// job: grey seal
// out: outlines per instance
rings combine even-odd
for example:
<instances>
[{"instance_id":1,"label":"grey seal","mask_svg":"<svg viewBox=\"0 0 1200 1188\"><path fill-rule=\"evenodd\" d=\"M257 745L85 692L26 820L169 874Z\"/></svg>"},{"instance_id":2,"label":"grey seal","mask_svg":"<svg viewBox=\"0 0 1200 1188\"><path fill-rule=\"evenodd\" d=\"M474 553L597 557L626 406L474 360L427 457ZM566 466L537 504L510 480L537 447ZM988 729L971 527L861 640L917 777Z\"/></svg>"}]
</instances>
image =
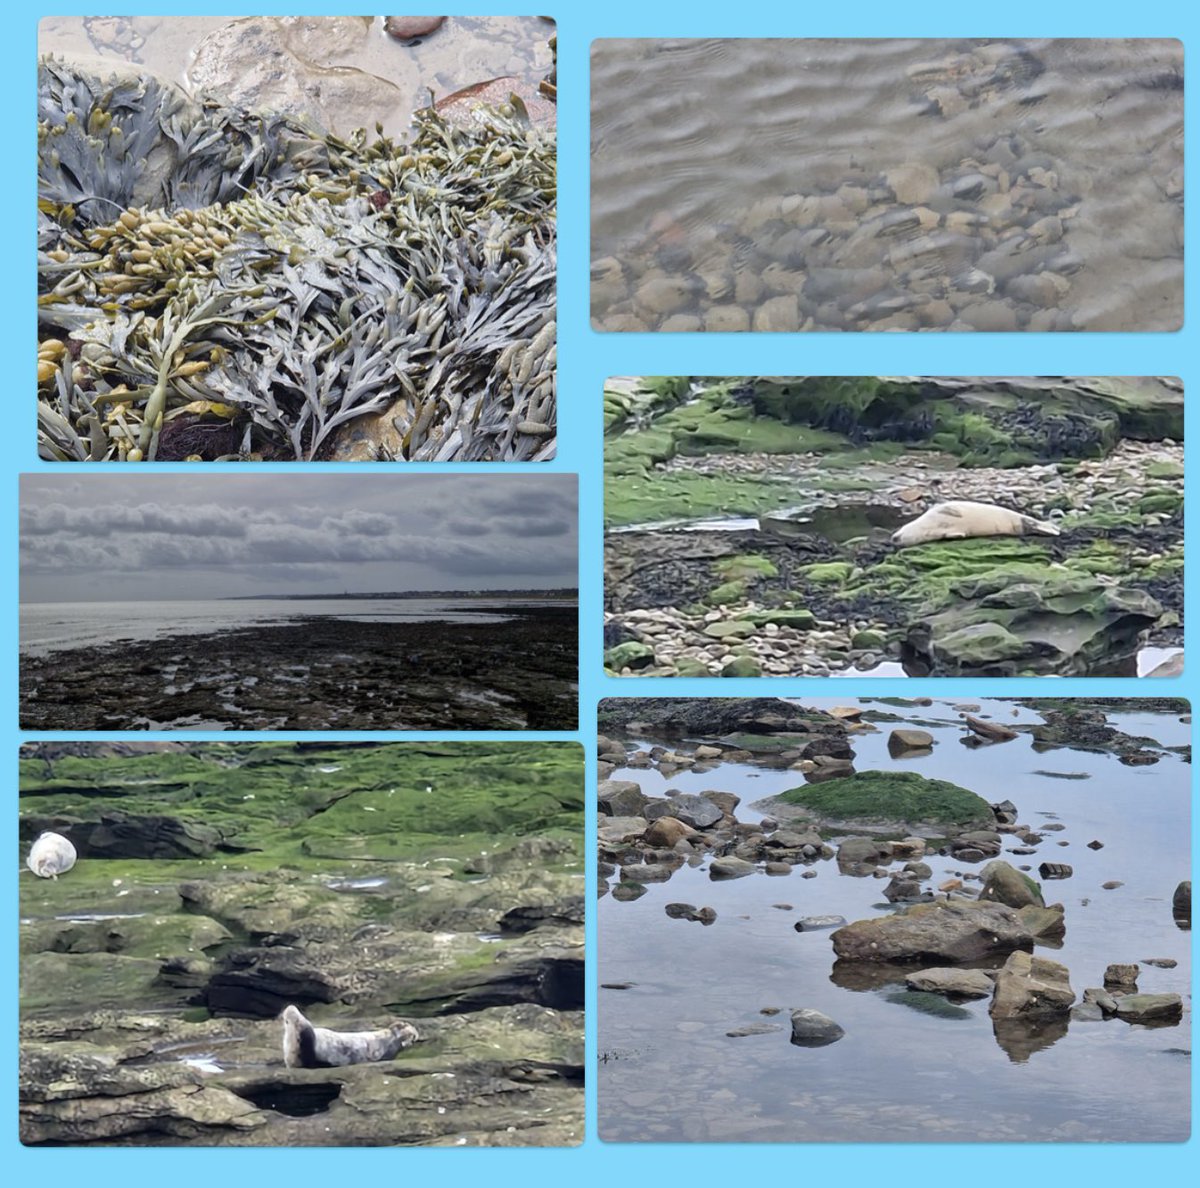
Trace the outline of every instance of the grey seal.
<instances>
[{"instance_id":1,"label":"grey seal","mask_svg":"<svg viewBox=\"0 0 1200 1188\"><path fill-rule=\"evenodd\" d=\"M936 504L917 518L894 532L890 538L893 545L904 547L940 540L964 539L972 537L1033 535L1060 536L1059 529L1053 525L996 505L967 501L949 501Z\"/></svg>"},{"instance_id":2,"label":"grey seal","mask_svg":"<svg viewBox=\"0 0 1200 1188\"><path fill-rule=\"evenodd\" d=\"M290 1068L325 1068L392 1059L398 1052L416 1043L420 1038L416 1028L406 1022L397 1022L386 1028L373 1031L339 1032L315 1026L292 1004L283 1011L283 1052L285 1065Z\"/></svg>"},{"instance_id":3,"label":"grey seal","mask_svg":"<svg viewBox=\"0 0 1200 1188\"><path fill-rule=\"evenodd\" d=\"M68 839L57 833L47 831L42 833L34 842L26 859L27 866L37 877L57 879L58 875L69 870L75 865L77 854L74 846Z\"/></svg>"}]
</instances>

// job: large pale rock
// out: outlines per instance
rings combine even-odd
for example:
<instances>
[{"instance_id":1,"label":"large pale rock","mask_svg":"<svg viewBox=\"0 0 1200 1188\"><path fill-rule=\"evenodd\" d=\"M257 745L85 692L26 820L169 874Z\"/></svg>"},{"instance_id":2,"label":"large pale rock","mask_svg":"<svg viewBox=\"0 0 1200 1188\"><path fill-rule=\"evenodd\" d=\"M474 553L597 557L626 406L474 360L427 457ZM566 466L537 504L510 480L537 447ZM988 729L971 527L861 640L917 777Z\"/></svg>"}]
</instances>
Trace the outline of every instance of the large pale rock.
<instances>
[{"instance_id":1,"label":"large pale rock","mask_svg":"<svg viewBox=\"0 0 1200 1188\"><path fill-rule=\"evenodd\" d=\"M706 829L720 822L724 815L721 809L703 797L687 794L660 800L649 801L644 810L644 815L651 820L666 816L673 817L694 829Z\"/></svg>"},{"instance_id":2,"label":"large pale rock","mask_svg":"<svg viewBox=\"0 0 1200 1188\"><path fill-rule=\"evenodd\" d=\"M996 977L995 989L990 1011L992 1018L1004 1020L1067 1013L1075 1000L1075 995L1069 984L1069 972L1065 966L1049 959L1019 951L1012 953Z\"/></svg>"},{"instance_id":3,"label":"large pale rock","mask_svg":"<svg viewBox=\"0 0 1200 1188\"><path fill-rule=\"evenodd\" d=\"M927 731L915 729L895 729L889 735L888 744L889 753L894 756L930 749L934 746L934 737Z\"/></svg>"},{"instance_id":4,"label":"large pale rock","mask_svg":"<svg viewBox=\"0 0 1200 1188\"><path fill-rule=\"evenodd\" d=\"M639 785L633 781L611 780L601 780L598 787L598 805L601 812L612 817L640 816L650 799L642 791Z\"/></svg>"},{"instance_id":5,"label":"large pale rock","mask_svg":"<svg viewBox=\"0 0 1200 1188\"><path fill-rule=\"evenodd\" d=\"M793 1012L791 1016L792 1033L791 1042L799 1046L812 1047L826 1046L842 1038L845 1033L843 1028L835 1021L821 1012L811 1008L804 1008Z\"/></svg>"},{"instance_id":6,"label":"large pale rock","mask_svg":"<svg viewBox=\"0 0 1200 1188\"><path fill-rule=\"evenodd\" d=\"M1182 1000L1178 994L1134 994L1117 997L1115 1001L1117 1017L1131 1023L1161 1023L1178 1022L1182 1016Z\"/></svg>"},{"instance_id":7,"label":"large pale rock","mask_svg":"<svg viewBox=\"0 0 1200 1188\"><path fill-rule=\"evenodd\" d=\"M1021 949L1033 949L1033 936L1015 910L1001 904L957 901L939 901L916 905L903 912L876 919L856 921L832 934L834 953L843 960L877 962L968 962Z\"/></svg>"}]
</instances>

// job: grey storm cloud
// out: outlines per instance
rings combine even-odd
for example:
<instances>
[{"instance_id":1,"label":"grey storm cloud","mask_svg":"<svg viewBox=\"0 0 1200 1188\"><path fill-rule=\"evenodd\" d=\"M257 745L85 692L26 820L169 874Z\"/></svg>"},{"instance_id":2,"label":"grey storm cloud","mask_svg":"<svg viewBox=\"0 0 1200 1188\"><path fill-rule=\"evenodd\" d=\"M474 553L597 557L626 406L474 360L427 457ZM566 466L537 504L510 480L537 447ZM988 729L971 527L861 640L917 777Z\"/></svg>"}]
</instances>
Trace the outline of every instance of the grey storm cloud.
<instances>
[{"instance_id":1,"label":"grey storm cloud","mask_svg":"<svg viewBox=\"0 0 1200 1188\"><path fill-rule=\"evenodd\" d=\"M373 472L298 474L294 472L99 475L63 480L49 473L22 476L20 520L22 598L38 601L124 599L143 591L153 598L216 597L235 594L574 586L577 572L577 492L573 475L443 475Z\"/></svg>"}]
</instances>

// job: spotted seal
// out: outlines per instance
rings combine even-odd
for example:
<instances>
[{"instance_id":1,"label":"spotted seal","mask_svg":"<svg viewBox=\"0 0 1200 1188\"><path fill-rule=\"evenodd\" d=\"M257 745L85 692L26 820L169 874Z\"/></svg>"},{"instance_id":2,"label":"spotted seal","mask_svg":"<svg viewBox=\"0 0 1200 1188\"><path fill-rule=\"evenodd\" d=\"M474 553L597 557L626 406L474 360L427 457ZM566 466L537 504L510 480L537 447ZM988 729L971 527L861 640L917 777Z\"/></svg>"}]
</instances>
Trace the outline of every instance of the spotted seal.
<instances>
[{"instance_id":1,"label":"spotted seal","mask_svg":"<svg viewBox=\"0 0 1200 1188\"><path fill-rule=\"evenodd\" d=\"M48 831L43 833L34 841L26 860L27 867L38 877L57 879L58 875L71 869L75 864L77 857L76 849L68 839L57 833Z\"/></svg>"},{"instance_id":2,"label":"spotted seal","mask_svg":"<svg viewBox=\"0 0 1200 1188\"><path fill-rule=\"evenodd\" d=\"M283 1053L285 1065L290 1068L327 1068L392 1059L398 1052L416 1043L420 1037L415 1027L401 1021L379 1031L339 1032L315 1026L292 1004L283 1011Z\"/></svg>"},{"instance_id":3,"label":"spotted seal","mask_svg":"<svg viewBox=\"0 0 1200 1188\"><path fill-rule=\"evenodd\" d=\"M898 547L906 547L938 540L964 539L974 537L1035 535L1060 536L1059 529L1053 525L996 505L967 501L949 501L936 504L916 519L898 529L891 535L891 542Z\"/></svg>"}]
</instances>

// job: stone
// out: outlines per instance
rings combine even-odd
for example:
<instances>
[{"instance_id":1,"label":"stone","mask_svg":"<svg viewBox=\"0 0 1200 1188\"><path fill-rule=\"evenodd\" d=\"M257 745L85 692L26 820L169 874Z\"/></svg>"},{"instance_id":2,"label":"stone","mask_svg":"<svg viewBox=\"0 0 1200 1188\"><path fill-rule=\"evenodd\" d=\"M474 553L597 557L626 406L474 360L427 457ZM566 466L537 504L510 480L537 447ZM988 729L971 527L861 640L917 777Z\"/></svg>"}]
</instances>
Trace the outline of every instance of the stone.
<instances>
[{"instance_id":1,"label":"stone","mask_svg":"<svg viewBox=\"0 0 1200 1188\"><path fill-rule=\"evenodd\" d=\"M653 821L661 817L673 817L695 830L703 830L719 823L724 817L724 811L706 798L691 794L684 794L673 797L649 801L642 813L649 820Z\"/></svg>"},{"instance_id":2,"label":"stone","mask_svg":"<svg viewBox=\"0 0 1200 1188\"><path fill-rule=\"evenodd\" d=\"M906 975L906 984L912 989L948 995L963 998L983 998L992 995L994 988L993 979L981 970L934 967Z\"/></svg>"},{"instance_id":3,"label":"stone","mask_svg":"<svg viewBox=\"0 0 1200 1188\"><path fill-rule=\"evenodd\" d=\"M1065 914L1061 905L1052 905L1048 907L1039 907L1034 904L1019 908L1017 914L1021 921L1037 941L1057 942L1065 936Z\"/></svg>"},{"instance_id":4,"label":"stone","mask_svg":"<svg viewBox=\"0 0 1200 1188\"><path fill-rule=\"evenodd\" d=\"M644 817L612 817L601 821L598 830L599 843L611 845L638 840L642 837L649 823Z\"/></svg>"},{"instance_id":5,"label":"stone","mask_svg":"<svg viewBox=\"0 0 1200 1188\"><path fill-rule=\"evenodd\" d=\"M680 311L693 303L696 295L695 286L685 277L663 277L646 278L638 287L635 293L635 303L653 314L666 315Z\"/></svg>"},{"instance_id":6,"label":"stone","mask_svg":"<svg viewBox=\"0 0 1200 1188\"><path fill-rule=\"evenodd\" d=\"M693 757L699 760L719 758L723 753L721 748L705 744L696 747L693 752Z\"/></svg>"},{"instance_id":7,"label":"stone","mask_svg":"<svg viewBox=\"0 0 1200 1188\"><path fill-rule=\"evenodd\" d=\"M1132 988L1136 990L1137 981L1140 970L1136 963L1113 963L1106 967L1103 980L1106 989L1123 988Z\"/></svg>"},{"instance_id":8,"label":"stone","mask_svg":"<svg viewBox=\"0 0 1200 1188\"><path fill-rule=\"evenodd\" d=\"M1116 1016L1130 1023L1155 1023L1160 1024L1177 1023L1182 1019L1183 1005L1180 995L1172 993L1166 994L1132 994L1116 998Z\"/></svg>"},{"instance_id":9,"label":"stone","mask_svg":"<svg viewBox=\"0 0 1200 1188\"><path fill-rule=\"evenodd\" d=\"M428 35L437 30L447 19L443 16L391 16L385 18L384 25L387 35L397 40L406 41Z\"/></svg>"},{"instance_id":10,"label":"stone","mask_svg":"<svg viewBox=\"0 0 1200 1188\"><path fill-rule=\"evenodd\" d=\"M762 675L761 664L751 656L734 656L723 665L720 673L720 677L737 678L754 678Z\"/></svg>"},{"instance_id":11,"label":"stone","mask_svg":"<svg viewBox=\"0 0 1200 1188\"><path fill-rule=\"evenodd\" d=\"M674 847L682 840L686 840L696 835L696 830L677 818L668 815L654 819L642 837L648 845L669 849Z\"/></svg>"},{"instance_id":12,"label":"stone","mask_svg":"<svg viewBox=\"0 0 1200 1188\"><path fill-rule=\"evenodd\" d=\"M620 673L623 669L637 670L652 666L655 662L654 648L635 640L629 640L610 649L605 654L604 660L606 667Z\"/></svg>"},{"instance_id":13,"label":"stone","mask_svg":"<svg viewBox=\"0 0 1200 1188\"><path fill-rule=\"evenodd\" d=\"M968 714L964 714L964 723L976 734L991 741L1008 741L1018 737L1018 733L1002 725L978 718Z\"/></svg>"},{"instance_id":14,"label":"stone","mask_svg":"<svg viewBox=\"0 0 1200 1188\"><path fill-rule=\"evenodd\" d=\"M908 872L893 875L883 892L884 898L891 902L917 901L922 898L923 893L920 880Z\"/></svg>"},{"instance_id":15,"label":"stone","mask_svg":"<svg viewBox=\"0 0 1200 1188\"><path fill-rule=\"evenodd\" d=\"M857 921L835 931L831 938L836 956L849 961L884 962L971 962L1033 946L1033 935L1015 910L1003 904L954 900L920 904L882 918Z\"/></svg>"},{"instance_id":16,"label":"stone","mask_svg":"<svg viewBox=\"0 0 1200 1188\"><path fill-rule=\"evenodd\" d=\"M1003 860L994 860L986 865L981 872L983 883L978 899L1002 903L1014 908L1020 908L1030 905L1041 907L1045 906L1040 889L1036 883Z\"/></svg>"},{"instance_id":17,"label":"stone","mask_svg":"<svg viewBox=\"0 0 1200 1188\"><path fill-rule=\"evenodd\" d=\"M726 1036L730 1038L739 1038L781 1031L783 1027L779 1024L763 1023L755 1023L736 1028L726 1032Z\"/></svg>"},{"instance_id":18,"label":"stone","mask_svg":"<svg viewBox=\"0 0 1200 1188\"><path fill-rule=\"evenodd\" d=\"M725 814L732 816L740 803L741 798L732 792L705 790L701 795L703 799L720 809Z\"/></svg>"},{"instance_id":19,"label":"stone","mask_svg":"<svg viewBox=\"0 0 1200 1188\"><path fill-rule=\"evenodd\" d=\"M875 864L889 861L891 857L891 845L887 842L872 838L859 837L846 839L840 843L837 852L837 860L840 865L847 865L860 863Z\"/></svg>"},{"instance_id":20,"label":"stone","mask_svg":"<svg viewBox=\"0 0 1200 1188\"><path fill-rule=\"evenodd\" d=\"M817 916L807 916L797 921L794 926L796 931L801 932L821 931L840 927L848 923L843 916L835 915L819 915ZM811 874L816 872L805 872Z\"/></svg>"},{"instance_id":21,"label":"stone","mask_svg":"<svg viewBox=\"0 0 1200 1188\"><path fill-rule=\"evenodd\" d=\"M796 294L789 294L774 297L762 302L753 313L752 327L755 332L792 332L800 329L799 303Z\"/></svg>"},{"instance_id":22,"label":"stone","mask_svg":"<svg viewBox=\"0 0 1200 1188\"><path fill-rule=\"evenodd\" d=\"M792 1036L790 1041L798 1046L811 1047L826 1046L842 1038L845 1034L844 1029L828 1016L812 1008L804 1008L792 1012L791 1017Z\"/></svg>"},{"instance_id":23,"label":"stone","mask_svg":"<svg viewBox=\"0 0 1200 1188\"><path fill-rule=\"evenodd\" d=\"M734 856L726 856L712 860L709 869L709 876L712 880L741 878L756 872L756 864Z\"/></svg>"},{"instance_id":24,"label":"stone","mask_svg":"<svg viewBox=\"0 0 1200 1188\"><path fill-rule=\"evenodd\" d=\"M1173 915L1177 924L1190 928L1191 918L1191 881L1187 880L1179 883L1175 890L1172 903Z\"/></svg>"},{"instance_id":25,"label":"stone","mask_svg":"<svg viewBox=\"0 0 1200 1188\"><path fill-rule=\"evenodd\" d=\"M662 863L637 863L624 866L621 870L620 878L623 883L645 884L668 881L678 868L678 864Z\"/></svg>"},{"instance_id":26,"label":"stone","mask_svg":"<svg viewBox=\"0 0 1200 1188\"><path fill-rule=\"evenodd\" d=\"M692 922L699 922L706 926L711 925L717 918L717 912L710 907L697 908L691 904L681 903L670 903L665 906L665 914L669 917L675 919L681 919Z\"/></svg>"},{"instance_id":27,"label":"stone","mask_svg":"<svg viewBox=\"0 0 1200 1188\"><path fill-rule=\"evenodd\" d=\"M927 880L932 878L932 869L926 862L909 862L904 865L903 870L915 878L921 880Z\"/></svg>"},{"instance_id":28,"label":"stone","mask_svg":"<svg viewBox=\"0 0 1200 1188\"><path fill-rule=\"evenodd\" d=\"M988 1011L993 1019L1005 1020L1068 1013L1075 1000L1075 995L1069 984L1069 970L1060 963L1022 951L1012 953L997 974L992 1002Z\"/></svg>"},{"instance_id":29,"label":"stone","mask_svg":"<svg viewBox=\"0 0 1200 1188\"><path fill-rule=\"evenodd\" d=\"M642 791L640 785L633 781L605 780L599 782L597 801L600 812L612 817L629 817L640 816L650 799Z\"/></svg>"},{"instance_id":30,"label":"stone","mask_svg":"<svg viewBox=\"0 0 1200 1188\"><path fill-rule=\"evenodd\" d=\"M909 752L927 750L932 748L935 740L929 732L917 729L897 729L891 731L888 740L888 750L893 757Z\"/></svg>"},{"instance_id":31,"label":"stone","mask_svg":"<svg viewBox=\"0 0 1200 1188\"><path fill-rule=\"evenodd\" d=\"M1044 862L1038 868L1040 876L1044 879L1053 880L1070 878L1073 874L1073 868L1068 864Z\"/></svg>"}]
</instances>

